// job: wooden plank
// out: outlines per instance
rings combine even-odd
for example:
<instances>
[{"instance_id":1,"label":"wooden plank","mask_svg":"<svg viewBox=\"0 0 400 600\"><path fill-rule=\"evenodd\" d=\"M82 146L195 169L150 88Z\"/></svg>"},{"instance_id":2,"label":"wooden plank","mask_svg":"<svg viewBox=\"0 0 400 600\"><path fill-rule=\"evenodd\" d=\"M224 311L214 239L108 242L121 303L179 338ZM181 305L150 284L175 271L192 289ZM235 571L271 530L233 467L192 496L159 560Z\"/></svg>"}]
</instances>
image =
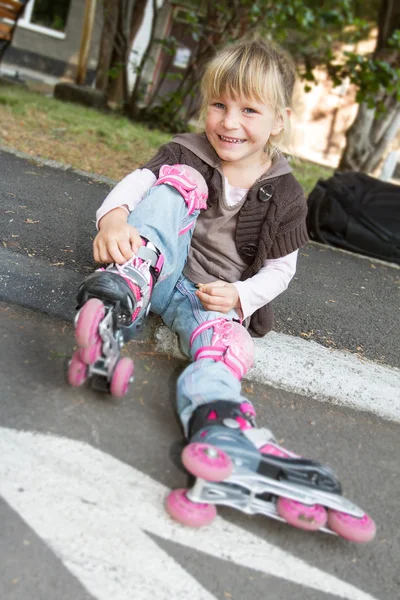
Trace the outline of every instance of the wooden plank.
<instances>
[{"instance_id":1,"label":"wooden plank","mask_svg":"<svg viewBox=\"0 0 400 600\"><path fill-rule=\"evenodd\" d=\"M5 18L10 20L15 21L18 15L19 14L15 11L12 11L8 8L3 8L0 2L0 18Z\"/></svg>"},{"instance_id":2,"label":"wooden plank","mask_svg":"<svg viewBox=\"0 0 400 600\"><path fill-rule=\"evenodd\" d=\"M13 28L13 26L8 25L4 23L0 23L0 39L7 40L11 40L11 35Z\"/></svg>"},{"instance_id":3,"label":"wooden plank","mask_svg":"<svg viewBox=\"0 0 400 600\"><path fill-rule=\"evenodd\" d=\"M24 5L20 2L17 0L0 0L0 7L6 8L16 13L17 14L19 14Z\"/></svg>"}]
</instances>

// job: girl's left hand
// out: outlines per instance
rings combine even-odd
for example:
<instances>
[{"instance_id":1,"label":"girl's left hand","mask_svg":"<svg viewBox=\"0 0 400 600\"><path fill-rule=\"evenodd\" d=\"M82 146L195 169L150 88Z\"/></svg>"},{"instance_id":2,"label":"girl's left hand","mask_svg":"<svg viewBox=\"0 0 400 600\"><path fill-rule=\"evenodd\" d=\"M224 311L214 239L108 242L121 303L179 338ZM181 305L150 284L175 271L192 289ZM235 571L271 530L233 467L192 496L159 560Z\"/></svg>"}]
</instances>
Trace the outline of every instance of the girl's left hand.
<instances>
[{"instance_id":1,"label":"girl's left hand","mask_svg":"<svg viewBox=\"0 0 400 600\"><path fill-rule=\"evenodd\" d=\"M236 288L233 284L219 280L206 284L198 284L198 290L196 294L205 309L211 311L215 311L223 313L227 313L233 309L241 309L240 299Z\"/></svg>"}]
</instances>

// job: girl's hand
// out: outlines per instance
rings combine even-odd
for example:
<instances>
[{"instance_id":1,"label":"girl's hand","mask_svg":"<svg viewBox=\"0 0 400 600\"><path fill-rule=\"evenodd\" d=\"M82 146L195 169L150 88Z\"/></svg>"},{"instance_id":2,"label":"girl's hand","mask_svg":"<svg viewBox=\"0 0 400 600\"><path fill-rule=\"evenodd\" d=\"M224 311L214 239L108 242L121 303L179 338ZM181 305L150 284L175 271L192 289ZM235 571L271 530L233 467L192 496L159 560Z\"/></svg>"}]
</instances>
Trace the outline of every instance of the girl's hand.
<instances>
[{"instance_id":1,"label":"girl's hand","mask_svg":"<svg viewBox=\"0 0 400 600\"><path fill-rule=\"evenodd\" d=\"M124 263L137 253L142 244L142 239L136 229L127 223L127 213L124 209L118 208L106 214L99 222L99 231L93 243L93 250L94 260L99 263L109 263L114 262L120 265Z\"/></svg>"},{"instance_id":2,"label":"girl's hand","mask_svg":"<svg viewBox=\"0 0 400 600\"><path fill-rule=\"evenodd\" d=\"M217 311L223 313L227 313L232 309L237 309L241 310L240 298L236 288L233 284L219 280L206 284L198 284L198 290L196 294L205 309L211 311Z\"/></svg>"}]
</instances>

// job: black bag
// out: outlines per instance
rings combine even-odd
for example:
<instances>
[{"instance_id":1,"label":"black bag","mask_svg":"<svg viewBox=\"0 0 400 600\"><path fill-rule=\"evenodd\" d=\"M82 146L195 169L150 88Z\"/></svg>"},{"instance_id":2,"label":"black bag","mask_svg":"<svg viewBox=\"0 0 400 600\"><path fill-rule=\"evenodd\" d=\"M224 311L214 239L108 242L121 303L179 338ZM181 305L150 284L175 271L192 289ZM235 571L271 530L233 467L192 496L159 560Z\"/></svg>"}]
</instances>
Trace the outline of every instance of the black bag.
<instances>
[{"instance_id":1,"label":"black bag","mask_svg":"<svg viewBox=\"0 0 400 600\"><path fill-rule=\"evenodd\" d=\"M351 251L400 264L400 186L378 180L362 173L352 172L338 172L328 179L319 181L308 197L307 229L312 240L339 247Z\"/></svg>"}]
</instances>

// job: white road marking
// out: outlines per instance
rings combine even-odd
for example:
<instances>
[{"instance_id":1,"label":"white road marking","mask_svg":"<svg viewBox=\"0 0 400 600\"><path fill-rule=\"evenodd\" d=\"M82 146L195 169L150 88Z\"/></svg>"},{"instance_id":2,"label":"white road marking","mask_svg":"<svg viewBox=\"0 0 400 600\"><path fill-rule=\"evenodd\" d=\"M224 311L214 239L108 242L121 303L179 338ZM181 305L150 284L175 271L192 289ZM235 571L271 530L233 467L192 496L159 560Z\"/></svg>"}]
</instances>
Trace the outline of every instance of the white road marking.
<instances>
[{"instance_id":1,"label":"white road marking","mask_svg":"<svg viewBox=\"0 0 400 600\"><path fill-rule=\"evenodd\" d=\"M146 531L162 538L257 571L349 600L374 600L372 596L339 579L312 566L258 537L218 517L211 526L200 530L192 530L174 522L164 513L163 502L168 489L136 469L82 442L43 434L0 428L0 493L5 499L52 549L64 564L98 600L170 600L217 600L147 536Z\"/></svg>"},{"instance_id":2,"label":"white road marking","mask_svg":"<svg viewBox=\"0 0 400 600\"><path fill-rule=\"evenodd\" d=\"M371 412L389 420L400 421L400 373L398 369L362 359L348 352L325 348L318 343L271 331L265 338L255 339L256 354L254 367L246 374L246 379L263 383L319 400ZM179 350L176 336L165 327L160 327L155 334L158 350L183 358Z\"/></svg>"}]
</instances>

